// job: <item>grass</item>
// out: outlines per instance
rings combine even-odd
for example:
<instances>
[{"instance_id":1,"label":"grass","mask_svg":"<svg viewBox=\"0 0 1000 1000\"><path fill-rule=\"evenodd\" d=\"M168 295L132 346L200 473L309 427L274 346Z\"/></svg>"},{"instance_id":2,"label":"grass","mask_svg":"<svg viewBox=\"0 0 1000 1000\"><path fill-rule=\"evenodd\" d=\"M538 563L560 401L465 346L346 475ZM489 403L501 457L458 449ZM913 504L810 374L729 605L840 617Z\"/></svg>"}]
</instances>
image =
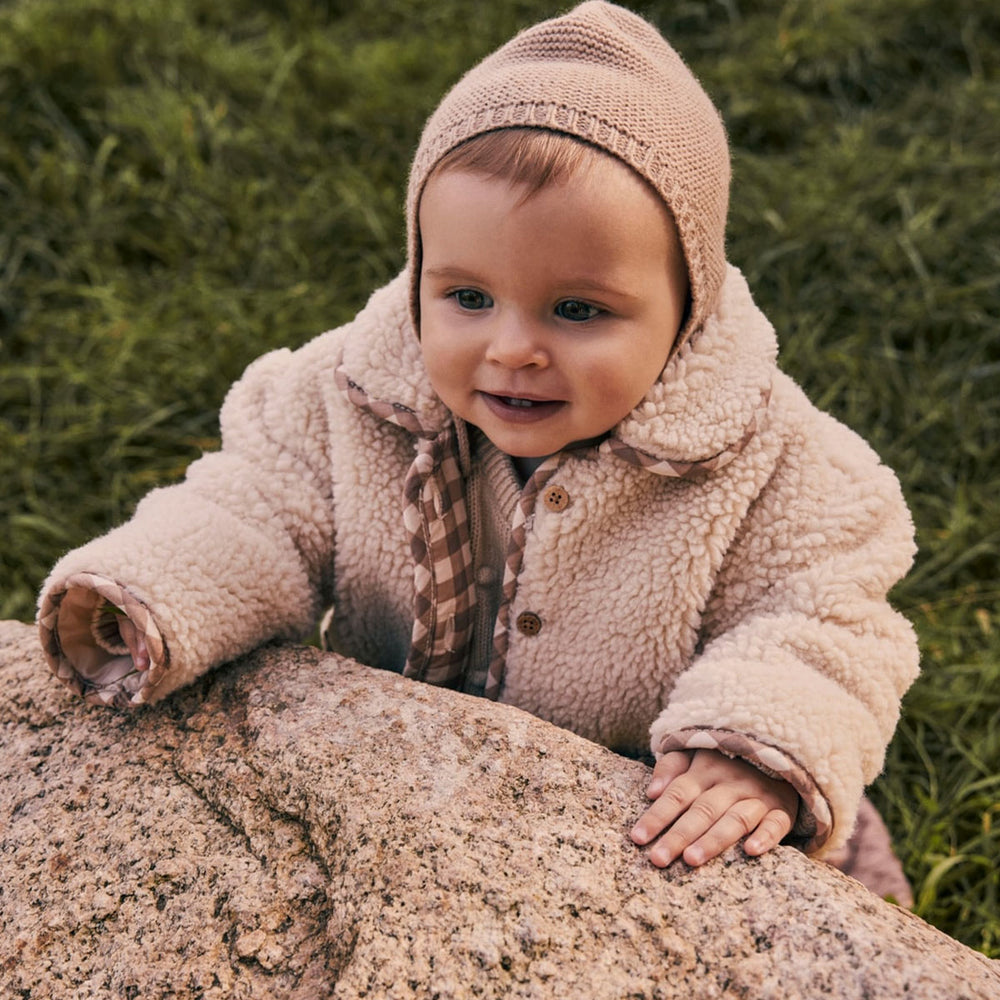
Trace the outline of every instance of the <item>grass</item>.
<instances>
[{"instance_id":1,"label":"grass","mask_svg":"<svg viewBox=\"0 0 1000 1000\"><path fill-rule=\"evenodd\" d=\"M402 264L402 195L407 164L426 113L464 69L523 25L558 11L541 0L487 4L471 0L312 0L0 0L0 409L0 617L31 619L36 588L59 553L123 519L149 487L179 478L190 460L217 443L217 411L226 389L251 359L275 345L297 345L347 318ZM1000 958L1000 682L1000 201L1000 11L975 0L741 0L642 3L698 73L727 119L735 162L729 250L780 332L784 364L818 403L861 432L898 472L914 514L921 551L915 569L893 596L921 634L924 673L905 701L903 718L874 794L893 830L923 917L974 948Z\"/></svg>"}]
</instances>

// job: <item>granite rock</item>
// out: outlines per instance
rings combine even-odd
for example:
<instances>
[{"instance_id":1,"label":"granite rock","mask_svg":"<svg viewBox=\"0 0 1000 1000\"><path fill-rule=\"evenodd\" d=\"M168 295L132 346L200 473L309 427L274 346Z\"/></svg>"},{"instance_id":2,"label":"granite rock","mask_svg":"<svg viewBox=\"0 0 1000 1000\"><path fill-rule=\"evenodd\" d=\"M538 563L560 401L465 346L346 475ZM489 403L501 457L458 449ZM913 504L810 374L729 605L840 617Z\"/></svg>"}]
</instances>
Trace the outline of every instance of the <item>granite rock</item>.
<instances>
[{"instance_id":1,"label":"granite rock","mask_svg":"<svg viewBox=\"0 0 1000 1000\"><path fill-rule=\"evenodd\" d=\"M829 997L982 1000L1000 997L1000 966L867 891L851 879L786 847L751 861L737 848L700 869L652 867L626 835L643 802L648 769L516 710L416 683L307 647L265 647L160 705L127 714L80 705L47 675L32 627L0 622L0 729L5 766L0 791L0 996L27 1000L85 998L400 998L586 998L590 1000Z\"/></svg>"}]
</instances>

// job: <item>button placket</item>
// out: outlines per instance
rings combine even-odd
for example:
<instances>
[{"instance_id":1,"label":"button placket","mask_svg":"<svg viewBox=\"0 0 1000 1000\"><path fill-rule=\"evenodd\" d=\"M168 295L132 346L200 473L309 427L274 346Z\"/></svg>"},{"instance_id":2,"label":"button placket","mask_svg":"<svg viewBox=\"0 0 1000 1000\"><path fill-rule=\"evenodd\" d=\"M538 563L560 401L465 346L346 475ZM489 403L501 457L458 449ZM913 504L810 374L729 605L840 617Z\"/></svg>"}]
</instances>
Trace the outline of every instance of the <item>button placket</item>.
<instances>
[{"instance_id":1,"label":"button placket","mask_svg":"<svg viewBox=\"0 0 1000 1000\"><path fill-rule=\"evenodd\" d=\"M567 490L562 485L554 484L544 488L541 497L542 503L546 510L557 513L566 510L570 504L570 496ZM537 613L530 611L523 611L516 617L515 626L520 633L527 637L533 637L539 634L543 626L543 621ZM527 531L531 530L534 514L526 519L525 527Z\"/></svg>"}]
</instances>

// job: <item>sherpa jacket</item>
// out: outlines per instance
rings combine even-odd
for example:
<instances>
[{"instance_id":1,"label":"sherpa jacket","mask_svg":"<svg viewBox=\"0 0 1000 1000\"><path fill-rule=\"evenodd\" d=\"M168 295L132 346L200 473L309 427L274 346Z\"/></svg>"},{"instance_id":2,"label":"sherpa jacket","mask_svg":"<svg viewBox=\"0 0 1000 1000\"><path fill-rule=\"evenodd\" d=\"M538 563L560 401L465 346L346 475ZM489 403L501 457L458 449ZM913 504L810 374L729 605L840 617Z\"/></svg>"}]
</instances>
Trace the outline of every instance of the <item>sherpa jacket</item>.
<instances>
[{"instance_id":1,"label":"sherpa jacket","mask_svg":"<svg viewBox=\"0 0 1000 1000\"><path fill-rule=\"evenodd\" d=\"M805 850L831 850L847 840L863 788L879 773L904 692L917 673L914 631L887 603L886 593L908 568L914 552L912 524L895 477L857 435L814 407L776 364L775 336L738 271L730 267L717 312L671 361L640 405L599 445L548 458L525 485L515 511L489 693L599 743L632 753L713 746L793 782L802 800L796 835ZM160 697L269 638L301 636L332 601L339 650L361 661L432 681L455 683L448 659L463 642L462 596L472 569L464 531L463 462L454 420L429 383L408 311L406 274L376 293L354 321L293 351L278 350L256 361L229 393L222 412L222 449L193 463L184 482L147 495L131 521L62 558L44 586L38 620L53 670L81 694L105 703L132 704ZM155 666L142 677L130 672L104 599L139 623L147 634Z\"/></svg>"}]
</instances>

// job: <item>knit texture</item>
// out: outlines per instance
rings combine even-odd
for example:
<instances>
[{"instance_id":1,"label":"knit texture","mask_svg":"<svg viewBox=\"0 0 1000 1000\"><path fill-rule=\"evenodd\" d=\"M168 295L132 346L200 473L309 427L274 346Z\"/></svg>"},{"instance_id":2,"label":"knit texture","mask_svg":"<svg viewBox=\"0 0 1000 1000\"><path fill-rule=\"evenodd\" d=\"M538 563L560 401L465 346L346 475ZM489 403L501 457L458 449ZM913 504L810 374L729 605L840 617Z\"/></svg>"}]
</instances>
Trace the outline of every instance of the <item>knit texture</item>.
<instances>
[{"instance_id":1,"label":"knit texture","mask_svg":"<svg viewBox=\"0 0 1000 1000\"><path fill-rule=\"evenodd\" d=\"M589 0L567 14L528 28L472 69L450 91L427 122L411 169L407 210L414 318L418 318L419 238L417 214L422 191L437 162L451 149L478 135L509 127L536 127L569 134L601 148L636 170L661 195L674 216L686 259L692 306L674 351L714 312L725 275L725 232L730 176L728 145L718 111L678 54L648 22L623 8L597 0Z\"/></svg>"}]
</instances>

